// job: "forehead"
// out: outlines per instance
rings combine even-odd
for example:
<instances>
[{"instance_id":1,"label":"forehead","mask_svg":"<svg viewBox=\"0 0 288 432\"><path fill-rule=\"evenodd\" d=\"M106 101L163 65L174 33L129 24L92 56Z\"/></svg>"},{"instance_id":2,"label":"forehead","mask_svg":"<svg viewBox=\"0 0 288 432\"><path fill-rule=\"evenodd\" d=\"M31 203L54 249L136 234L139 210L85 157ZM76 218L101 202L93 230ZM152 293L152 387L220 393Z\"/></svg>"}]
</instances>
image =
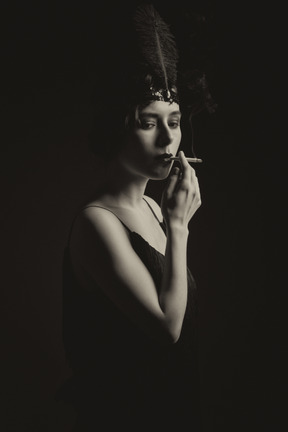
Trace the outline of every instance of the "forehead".
<instances>
[{"instance_id":1,"label":"forehead","mask_svg":"<svg viewBox=\"0 0 288 432\"><path fill-rule=\"evenodd\" d=\"M153 101L144 107L139 109L139 114L142 115L148 114L152 114L160 116L168 116L174 114L179 114L180 116L180 110L179 105L175 102L171 103L163 101Z\"/></svg>"}]
</instances>

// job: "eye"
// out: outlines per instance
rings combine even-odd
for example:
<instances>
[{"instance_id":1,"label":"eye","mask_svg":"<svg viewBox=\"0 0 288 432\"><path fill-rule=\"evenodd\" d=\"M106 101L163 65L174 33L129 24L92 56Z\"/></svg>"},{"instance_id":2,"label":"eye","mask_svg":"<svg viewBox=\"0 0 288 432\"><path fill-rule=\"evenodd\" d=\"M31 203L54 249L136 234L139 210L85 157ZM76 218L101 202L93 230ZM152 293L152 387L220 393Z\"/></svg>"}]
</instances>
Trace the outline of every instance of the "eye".
<instances>
[{"instance_id":1,"label":"eye","mask_svg":"<svg viewBox=\"0 0 288 432\"><path fill-rule=\"evenodd\" d=\"M141 128L145 130L150 129L152 129L155 125L155 123L154 122L142 121L141 122Z\"/></svg>"},{"instance_id":2,"label":"eye","mask_svg":"<svg viewBox=\"0 0 288 432\"><path fill-rule=\"evenodd\" d=\"M169 122L169 127L175 129L179 127L180 125L180 121L178 120L174 120Z\"/></svg>"}]
</instances>

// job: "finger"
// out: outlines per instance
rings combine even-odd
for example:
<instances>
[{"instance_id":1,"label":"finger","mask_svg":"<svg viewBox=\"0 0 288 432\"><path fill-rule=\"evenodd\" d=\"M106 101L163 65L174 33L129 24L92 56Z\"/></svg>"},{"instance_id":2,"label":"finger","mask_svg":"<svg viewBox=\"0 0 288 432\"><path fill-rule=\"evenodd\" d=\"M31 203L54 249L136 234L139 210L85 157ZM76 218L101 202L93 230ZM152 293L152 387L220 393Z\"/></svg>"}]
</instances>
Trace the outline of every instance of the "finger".
<instances>
[{"instance_id":1,"label":"finger","mask_svg":"<svg viewBox=\"0 0 288 432\"><path fill-rule=\"evenodd\" d=\"M192 167L192 172L191 177L192 175L192 181L195 186L196 191L200 198L200 191L199 182L195 171Z\"/></svg>"},{"instance_id":2,"label":"finger","mask_svg":"<svg viewBox=\"0 0 288 432\"><path fill-rule=\"evenodd\" d=\"M178 167L174 167L172 172L169 178L167 186L166 191L167 196L170 197L172 196L175 190L177 184L179 180L180 170Z\"/></svg>"},{"instance_id":3,"label":"finger","mask_svg":"<svg viewBox=\"0 0 288 432\"><path fill-rule=\"evenodd\" d=\"M188 166L186 165L190 166L189 165L186 159L185 155L183 151L179 151L178 156L179 156L179 160L181 167L182 171L184 171L184 169Z\"/></svg>"},{"instance_id":4,"label":"finger","mask_svg":"<svg viewBox=\"0 0 288 432\"><path fill-rule=\"evenodd\" d=\"M181 164L182 172L182 180L188 181L191 180L191 172L193 169L188 162L183 151L180 151L179 154L179 159Z\"/></svg>"}]
</instances>

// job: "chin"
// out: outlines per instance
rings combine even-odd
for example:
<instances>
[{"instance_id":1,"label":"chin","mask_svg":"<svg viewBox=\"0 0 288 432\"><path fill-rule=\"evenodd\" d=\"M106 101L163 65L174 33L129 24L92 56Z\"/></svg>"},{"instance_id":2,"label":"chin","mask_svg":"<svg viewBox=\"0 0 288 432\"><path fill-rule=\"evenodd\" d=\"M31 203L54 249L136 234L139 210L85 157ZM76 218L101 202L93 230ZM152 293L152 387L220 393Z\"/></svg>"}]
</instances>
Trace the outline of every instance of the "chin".
<instances>
[{"instance_id":1,"label":"chin","mask_svg":"<svg viewBox=\"0 0 288 432\"><path fill-rule=\"evenodd\" d=\"M169 175L171 170L171 167L170 166L156 170L153 171L149 177L152 180L162 180L166 179Z\"/></svg>"}]
</instances>

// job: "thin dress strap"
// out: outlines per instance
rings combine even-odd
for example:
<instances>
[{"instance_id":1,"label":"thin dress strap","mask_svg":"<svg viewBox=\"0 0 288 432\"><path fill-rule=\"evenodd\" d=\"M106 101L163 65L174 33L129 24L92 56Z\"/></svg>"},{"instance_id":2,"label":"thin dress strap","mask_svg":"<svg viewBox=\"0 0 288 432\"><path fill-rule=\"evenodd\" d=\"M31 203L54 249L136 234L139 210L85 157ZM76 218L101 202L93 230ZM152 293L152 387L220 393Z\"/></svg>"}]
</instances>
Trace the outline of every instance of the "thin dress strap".
<instances>
[{"instance_id":1,"label":"thin dress strap","mask_svg":"<svg viewBox=\"0 0 288 432\"><path fill-rule=\"evenodd\" d=\"M157 220L160 224L162 223L159 219L152 207L147 200L143 197L143 199L147 204L153 214Z\"/></svg>"},{"instance_id":2,"label":"thin dress strap","mask_svg":"<svg viewBox=\"0 0 288 432\"><path fill-rule=\"evenodd\" d=\"M153 214L160 225L160 226L166 235L166 227L164 221L163 222L159 220L159 219L152 207L147 200L143 197L143 199L147 204Z\"/></svg>"},{"instance_id":3,"label":"thin dress strap","mask_svg":"<svg viewBox=\"0 0 288 432\"><path fill-rule=\"evenodd\" d=\"M109 211L116 216L119 220L124 226L126 228L131 232L131 231L127 225L120 219L118 215L108 208L103 206L97 205L88 205L82 208L82 210L83 210L90 207L97 207L102 208L105 210ZM152 213L156 219L159 223L159 224L163 224L162 223L159 219L152 207L147 200L143 197L143 199L146 203L150 209Z\"/></svg>"},{"instance_id":4,"label":"thin dress strap","mask_svg":"<svg viewBox=\"0 0 288 432\"><path fill-rule=\"evenodd\" d=\"M117 218L128 231L131 232L131 230L118 216L118 215L111 210L106 207L98 205L88 205L84 207L83 207L81 211L91 207L101 208L108 211L113 214L113 215L117 217Z\"/></svg>"},{"instance_id":5,"label":"thin dress strap","mask_svg":"<svg viewBox=\"0 0 288 432\"><path fill-rule=\"evenodd\" d=\"M118 215L108 208L103 206L97 205L89 205L82 207L81 211L78 213L74 219L70 230L69 239L70 240L71 235L74 223L80 213L87 208L93 207L100 208L104 209L104 210L108 211L114 215L122 224L127 230L128 232L132 233L131 229L121 220ZM143 197L143 199L146 203L150 209L152 213L158 222L165 233L166 233L165 224L159 220L159 219L152 207L147 200Z\"/></svg>"},{"instance_id":6,"label":"thin dress strap","mask_svg":"<svg viewBox=\"0 0 288 432\"><path fill-rule=\"evenodd\" d=\"M116 214L106 207L98 205L89 205L82 207L80 211L77 213L72 222L68 235L68 239L67 244L69 245L73 229L75 222L80 213L87 208L94 207L96 207L101 208L110 212L116 216L117 218L127 230L130 234L132 232L129 228Z\"/></svg>"}]
</instances>

